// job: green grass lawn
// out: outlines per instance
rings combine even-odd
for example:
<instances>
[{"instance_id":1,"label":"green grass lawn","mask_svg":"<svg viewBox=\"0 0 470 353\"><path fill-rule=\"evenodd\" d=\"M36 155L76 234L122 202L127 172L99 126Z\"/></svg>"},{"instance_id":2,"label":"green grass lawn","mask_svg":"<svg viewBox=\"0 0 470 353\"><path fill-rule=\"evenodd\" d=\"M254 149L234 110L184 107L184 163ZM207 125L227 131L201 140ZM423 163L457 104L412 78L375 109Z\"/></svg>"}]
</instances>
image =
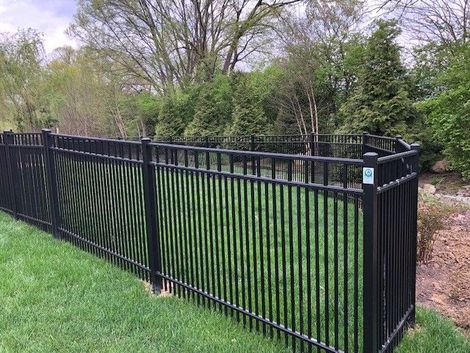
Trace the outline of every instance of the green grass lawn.
<instances>
[{"instance_id":1,"label":"green grass lawn","mask_svg":"<svg viewBox=\"0 0 470 353\"><path fill-rule=\"evenodd\" d=\"M281 352L288 351L278 342L265 339L259 334L251 333L230 319L217 312L202 308L184 300L171 297L157 297L148 293L141 282L133 276L67 243L53 240L51 236L24 223L15 221L4 213L0 213L0 352L186 352ZM447 319L427 310L418 310L417 328L407 335L397 353L470 353L470 344Z\"/></svg>"},{"instance_id":2,"label":"green grass lawn","mask_svg":"<svg viewBox=\"0 0 470 353\"><path fill-rule=\"evenodd\" d=\"M223 315L194 305L184 300L171 297L157 297L146 292L143 283L130 274L111 265L64 242L57 242L49 235L21 222L16 222L4 213L0 213L0 352L185 352L279 352L283 350L282 346L259 335L253 334Z\"/></svg>"}]
</instances>

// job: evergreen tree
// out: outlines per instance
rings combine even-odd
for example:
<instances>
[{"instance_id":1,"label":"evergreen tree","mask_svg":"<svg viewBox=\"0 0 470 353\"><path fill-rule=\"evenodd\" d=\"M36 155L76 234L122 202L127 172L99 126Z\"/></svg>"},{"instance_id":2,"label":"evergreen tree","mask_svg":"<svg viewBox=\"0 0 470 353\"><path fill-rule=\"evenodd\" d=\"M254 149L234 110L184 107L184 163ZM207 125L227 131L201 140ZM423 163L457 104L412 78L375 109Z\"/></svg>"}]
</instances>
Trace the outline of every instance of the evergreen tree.
<instances>
[{"instance_id":1,"label":"evergreen tree","mask_svg":"<svg viewBox=\"0 0 470 353\"><path fill-rule=\"evenodd\" d=\"M179 97L175 95L171 95L164 97L161 106L156 125L155 132L156 136L161 137L167 137L178 136L182 135L186 125L185 122L185 118L181 111L181 106L185 103L184 101L185 97Z\"/></svg>"},{"instance_id":2,"label":"evergreen tree","mask_svg":"<svg viewBox=\"0 0 470 353\"><path fill-rule=\"evenodd\" d=\"M223 115L218 106L215 91L209 82L201 87L200 93L198 99L195 109L195 113L193 119L186 128L184 132L184 136L215 136L220 135L224 132L225 123Z\"/></svg>"},{"instance_id":3,"label":"evergreen tree","mask_svg":"<svg viewBox=\"0 0 470 353\"><path fill-rule=\"evenodd\" d=\"M226 134L232 136L244 136L254 134L259 135L265 133L269 130L267 119L262 106L262 103L251 90L246 77L242 76L235 79L236 84L233 97L233 103L232 122L226 130Z\"/></svg>"},{"instance_id":4,"label":"evergreen tree","mask_svg":"<svg viewBox=\"0 0 470 353\"><path fill-rule=\"evenodd\" d=\"M189 118L190 122L184 132L185 136L213 136L222 135L227 125L230 123L232 111L232 96L231 77L223 75L217 75L209 82L195 85L189 94L193 107L193 111Z\"/></svg>"},{"instance_id":5,"label":"evergreen tree","mask_svg":"<svg viewBox=\"0 0 470 353\"><path fill-rule=\"evenodd\" d=\"M270 131L274 135L294 135L299 134L299 130L298 125L293 114L286 112L282 107L278 110L276 118L274 122Z\"/></svg>"},{"instance_id":6,"label":"evergreen tree","mask_svg":"<svg viewBox=\"0 0 470 353\"><path fill-rule=\"evenodd\" d=\"M359 73L356 87L353 93L341 108L344 124L342 130L350 132L367 131L371 133L388 135L405 134L407 127L416 117L416 111L409 96L406 71L400 60L400 47L394 42L400 32L395 20L385 21L377 21L377 29L368 40L363 59L363 66Z\"/></svg>"}]
</instances>

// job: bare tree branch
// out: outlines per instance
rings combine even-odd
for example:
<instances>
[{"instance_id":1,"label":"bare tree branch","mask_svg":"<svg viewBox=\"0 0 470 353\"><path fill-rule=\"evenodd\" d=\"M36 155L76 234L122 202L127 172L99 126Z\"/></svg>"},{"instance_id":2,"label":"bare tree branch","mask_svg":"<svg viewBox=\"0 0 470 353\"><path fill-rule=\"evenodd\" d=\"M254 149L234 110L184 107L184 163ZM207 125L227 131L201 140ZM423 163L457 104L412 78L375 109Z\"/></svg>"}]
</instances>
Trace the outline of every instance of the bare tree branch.
<instances>
[{"instance_id":1,"label":"bare tree branch","mask_svg":"<svg viewBox=\"0 0 470 353\"><path fill-rule=\"evenodd\" d=\"M69 32L135 76L147 81L158 91L171 90L174 85L181 85L204 76L210 79L218 69L226 74L233 70L239 62L249 58L255 52L264 50L265 41L259 40L272 30L272 22L276 20L283 8L301 0L118 0L101 1L97 0L80 0L78 13Z\"/></svg>"},{"instance_id":2,"label":"bare tree branch","mask_svg":"<svg viewBox=\"0 0 470 353\"><path fill-rule=\"evenodd\" d=\"M387 0L382 3L381 8L395 14L399 14L403 24L415 40L426 43L432 42L436 42L443 45L462 44L469 41L470 13L469 0Z\"/></svg>"}]
</instances>

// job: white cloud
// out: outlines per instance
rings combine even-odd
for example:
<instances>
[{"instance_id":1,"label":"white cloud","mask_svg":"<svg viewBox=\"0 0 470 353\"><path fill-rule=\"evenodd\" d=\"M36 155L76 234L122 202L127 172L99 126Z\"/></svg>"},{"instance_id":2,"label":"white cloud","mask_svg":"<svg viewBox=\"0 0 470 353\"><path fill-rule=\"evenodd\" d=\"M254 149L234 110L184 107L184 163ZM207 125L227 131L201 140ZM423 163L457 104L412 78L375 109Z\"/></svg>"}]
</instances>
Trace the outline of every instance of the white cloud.
<instances>
[{"instance_id":1,"label":"white cloud","mask_svg":"<svg viewBox=\"0 0 470 353\"><path fill-rule=\"evenodd\" d=\"M76 5L75 1L71 0L18 0L14 1L8 0L0 0L0 32L8 32L13 33L22 28L32 28L37 30L43 34L45 49L47 53L51 53L55 48L66 45L78 46L76 41L66 35L65 31L71 22L75 11Z\"/></svg>"}]
</instances>

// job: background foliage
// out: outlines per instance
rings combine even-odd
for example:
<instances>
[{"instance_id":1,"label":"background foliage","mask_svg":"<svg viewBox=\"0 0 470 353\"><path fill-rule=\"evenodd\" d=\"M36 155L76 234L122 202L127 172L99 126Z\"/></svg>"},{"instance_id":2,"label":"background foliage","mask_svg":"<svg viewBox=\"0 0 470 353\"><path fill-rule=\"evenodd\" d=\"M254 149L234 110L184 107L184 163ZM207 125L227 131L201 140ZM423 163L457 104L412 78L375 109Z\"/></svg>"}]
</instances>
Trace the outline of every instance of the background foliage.
<instances>
[{"instance_id":1,"label":"background foliage","mask_svg":"<svg viewBox=\"0 0 470 353\"><path fill-rule=\"evenodd\" d=\"M407 5L400 0L384 2L387 18L400 14L400 21L367 18L367 3L359 0L312 1L274 1L200 0L192 2L190 8L171 1L109 1L88 0L80 2L77 15L68 32L83 42L80 49L58 48L50 55L45 54L41 34L33 30L0 35L0 128L11 128L22 131L51 127L61 132L88 135L135 137L144 135L175 136L330 133L367 131L378 134L399 135L423 145L422 163L425 168L444 155L452 168L470 178L470 60L468 10L459 7L456 0L429 2L417 1ZM402 46L410 36L418 41L408 41L406 50Z\"/></svg>"}]
</instances>

